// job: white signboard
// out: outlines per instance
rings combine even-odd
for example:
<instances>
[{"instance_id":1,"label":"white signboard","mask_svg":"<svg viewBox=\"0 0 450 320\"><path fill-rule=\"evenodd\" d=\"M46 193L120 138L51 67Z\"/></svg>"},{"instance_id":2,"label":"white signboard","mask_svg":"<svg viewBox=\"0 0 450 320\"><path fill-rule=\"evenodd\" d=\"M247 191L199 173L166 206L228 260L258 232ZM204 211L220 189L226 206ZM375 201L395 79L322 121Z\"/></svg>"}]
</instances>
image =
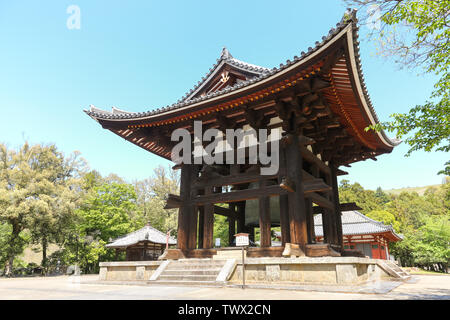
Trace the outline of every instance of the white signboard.
<instances>
[{"instance_id":1,"label":"white signboard","mask_svg":"<svg viewBox=\"0 0 450 320\"><path fill-rule=\"evenodd\" d=\"M216 238L215 241L215 245L216 247L220 247L221 239L220 238Z\"/></svg>"},{"instance_id":2,"label":"white signboard","mask_svg":"<svg viewBox=\"0 0 450 320\"><path fill-rule=\"evenodd\" d=\"M236 238L236 246L248 246L249 244L249 239L248 235L237 235Z\"/></svg>"}]
</instances>

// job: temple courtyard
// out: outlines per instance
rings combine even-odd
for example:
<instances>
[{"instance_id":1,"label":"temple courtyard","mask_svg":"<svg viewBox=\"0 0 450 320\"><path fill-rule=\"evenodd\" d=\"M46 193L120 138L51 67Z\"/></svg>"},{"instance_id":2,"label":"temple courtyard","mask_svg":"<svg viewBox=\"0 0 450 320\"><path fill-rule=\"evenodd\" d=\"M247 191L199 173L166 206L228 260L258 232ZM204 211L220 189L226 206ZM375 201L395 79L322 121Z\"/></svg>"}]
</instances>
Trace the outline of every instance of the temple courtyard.
<instances>
[{"instance_id":1,"label":"temple courtyard","mask_svg":"<svg viewBox=\"0 0 450 320\"><path fill-rule=\"evenodd\" d=\"M409 281L402 283L387 282L376 288L365 287L365 292L385 292L383 293L359 293L355 290L350 289L346 292L306 291L307 288L286 290L270 288L250 288L242 289L238 287L200 287L153 285L115 284L101 284L97 282L98 275L85 275L80 277L67 276L0 279L0 299L9 299L82 300L136 299L141 300L147 299L176 300L207 300L222 299L245 300L249 299L266 300L347 300L423 299L444 300L450 299L450 276L442 275L414 275Z\"/></svg>"}]
</instances>

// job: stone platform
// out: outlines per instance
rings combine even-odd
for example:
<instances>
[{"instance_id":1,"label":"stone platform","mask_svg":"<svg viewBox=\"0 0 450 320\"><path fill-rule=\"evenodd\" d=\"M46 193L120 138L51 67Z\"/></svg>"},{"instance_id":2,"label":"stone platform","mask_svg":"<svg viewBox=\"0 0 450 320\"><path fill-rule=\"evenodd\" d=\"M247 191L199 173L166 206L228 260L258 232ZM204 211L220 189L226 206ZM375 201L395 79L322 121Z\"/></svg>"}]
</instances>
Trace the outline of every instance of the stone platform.
<instances>
[{"instance_id":1,"label":"stone platform","mask_svg":"<svg viewBox=\"0 0 450 320\"><path fill-rule=\"evenodd\" d=\"M406 280L408 277L398 275L390 269L384 260L352 257L317 257L277 258L273 257L263 258L256 258L246 257L245 262L245 280L247 284L276 285L339 285L358 285L373 281L392 280ZM238 250L235 257L225 254L222 260L218 257L203 259L187 259L156 261L122 262L106 262L100 263L100 280L107 281L141 281L149 284L172 280L175 285L177 281L189 280L189 284L195 285L197 280L201 286L202 282L210 284L231 285L242 283L242 259L237 258Z\"/></svg>"}]
</instances>

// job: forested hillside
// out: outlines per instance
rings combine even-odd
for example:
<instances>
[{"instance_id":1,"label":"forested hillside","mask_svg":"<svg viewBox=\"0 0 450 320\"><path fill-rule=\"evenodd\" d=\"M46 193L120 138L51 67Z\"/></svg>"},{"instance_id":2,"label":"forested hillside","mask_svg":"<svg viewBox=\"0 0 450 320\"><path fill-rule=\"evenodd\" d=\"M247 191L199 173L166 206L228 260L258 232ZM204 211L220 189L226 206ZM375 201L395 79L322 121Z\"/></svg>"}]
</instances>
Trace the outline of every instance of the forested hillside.
<instances>
[{"instance_id":1,"label":"forested hillside","mask_svg":"<svg viewBox=\"0 0 450 320\"><path fill-rule=\"evenodd\" d=\"M361 212L373 219L393 226L396 232L403 236L403 241L391 244L391 253L400 258L404 266L416 265L439 270L446 270L450 259L450 180L447 178L444 184L437 186L431 186L420 194L414 192L386 193L380 187L375 191L365 189L358 183L351 184L346 180L341 181L339 189L341 202L355 202L363 209Z\"/></svg>"}]
</instances>

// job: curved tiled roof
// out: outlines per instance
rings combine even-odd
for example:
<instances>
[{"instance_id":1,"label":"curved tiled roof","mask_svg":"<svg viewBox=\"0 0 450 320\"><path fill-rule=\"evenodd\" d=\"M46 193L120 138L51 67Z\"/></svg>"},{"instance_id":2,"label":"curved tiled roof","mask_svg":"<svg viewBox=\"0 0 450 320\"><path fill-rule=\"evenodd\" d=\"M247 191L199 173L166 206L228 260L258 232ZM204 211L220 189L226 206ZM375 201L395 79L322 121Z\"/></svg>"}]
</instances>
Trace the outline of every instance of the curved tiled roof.
<instances>
[{"instance_id":1,"label":"curved tiled roof","mask_svg":"<svg viewBox=\"0 0 450 320\"><path fill-rule=\"evenodd\" d=\"M148 225L147 225L142 228L126 235L122 237L116 239L111 243L106 245L106 247L111 248L122 248L130 246L138 243L142 241L149 241L153 243L162 244L166 244L167 235L160 231ZM173 238L169 236L169 245L174 245L178 242Z\"/></svg>"},{"instance_id":2,"label":"curved tiled roof","mask_svg":"<svg viewBox=\"0 0 450 320\"><path fill-rule=\"evenodd\" d=\"M327 35L323 37L321 42L317 41L314 48L309 47L307 52L301 52L300 56L296 56L291 60L287 60L285 63L271 69L261 67L249 64L233 58L224 47L221 57L206 76L189 92L179 101L171 105L145 112L111 112L103 111L92 106L89 110L84 110L87 114L96 120L120 121L129 120L151 120L155 117L162 115L167 114L205 102L228 94L243 88L248 87L280 73L294 65L300 64L326 45L346 28L351 28L353 46L354 61L356 68L356 73L361 87L363 104L367 104L368 110L375 123L379 123L377 115L373 107L364 82L364 77L362 71L359 49L357 20L356 15L356 10L348 10L344 15L341 21L336 24L336 28L332 28ZM205 95L192 97L218 67L218 66L225 61L230 64L255 73L255 77L249 79L217 91L211 92ZM381 135L386 144L391 147L398 145L402 141L395 139L390 139L383 130L377 134Z\"/></svg>"},{"instance_id":3,"label":"curved tiled roof","mask_svg":"<svg viewBox=\"0 0 450 320\"><path fill-rule=\"evenodd\" d=\"M368 217L357 211L343 211L341 216L342 222L342 235L353 235L374 234L390 232L396 237L400 239L401 237L395 233L392 226L383 224L382 222L376 221ZM323 236L323 232L322 215L318 213L314 218L315 236Z\"/></svg>"},{"instance_id":4,"label":"curved tiled roof","mask_svg":"<svg viewBox=\"0 0 450 320\"><path fill-rule=\"evenodd\" d=\"M196 86L186 93L184 97L179 100L178 103L184 101L190 100L208 81L211 78L220 70L223 65L227 64L237 69L244 71L253 75L251 78L257 77L269 71L270 69L252 64L236 59L232 56L226 47L224 47L220 57L214 65L210 68L208 73L198 82Z\"/></svg>"}]
</instances>

